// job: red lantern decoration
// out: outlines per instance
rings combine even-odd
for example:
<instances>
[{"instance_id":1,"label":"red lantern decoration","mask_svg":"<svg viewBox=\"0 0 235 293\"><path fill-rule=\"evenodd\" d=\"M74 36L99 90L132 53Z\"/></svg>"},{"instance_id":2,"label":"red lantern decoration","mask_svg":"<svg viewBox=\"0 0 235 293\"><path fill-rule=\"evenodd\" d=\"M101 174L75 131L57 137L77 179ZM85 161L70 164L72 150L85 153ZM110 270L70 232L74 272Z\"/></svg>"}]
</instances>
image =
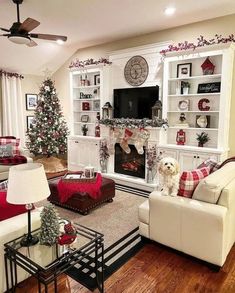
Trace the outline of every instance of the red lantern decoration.
<instances>
[{"instance_id":1,"label":"red lantern decoration","mask_svg":"<svg viewBox=\"0 0 235 293\"><path fill-rule=\"evenodd\" d=\"M184 145L186 140L186 135L185 130L184 132L181 128L178 132L177 130L177 134L176 139L177 145Z\"/></svg>"}]
</instances>

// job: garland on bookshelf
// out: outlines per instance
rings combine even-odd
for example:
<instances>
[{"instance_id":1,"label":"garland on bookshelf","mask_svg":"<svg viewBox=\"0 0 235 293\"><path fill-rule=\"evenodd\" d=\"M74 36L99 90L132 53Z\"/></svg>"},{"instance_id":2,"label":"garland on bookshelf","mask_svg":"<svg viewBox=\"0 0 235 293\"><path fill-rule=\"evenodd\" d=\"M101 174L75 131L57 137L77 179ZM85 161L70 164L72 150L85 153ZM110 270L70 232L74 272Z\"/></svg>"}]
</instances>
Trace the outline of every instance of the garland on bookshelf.
<instances>
[{"instance_id":1,"label":"garland on bookshelf","mask_svg":"<svg viewBox=\"0 0 235 293\"><path fill-rule=\"evenodd\" d=\"M235 38L233 34L228 35L227 37L223 37L222 35L216 34L215 33L215 37L211 39L207 40L204 36L200 35L197 39L197 43L188 42L188 41L181 42L176 45L169 45L167 49L164 49L160 51L161 54L165 56L167 52L180 51L191 49L195 50L196 48L200 47L209 46L207 45L223 44L231 42L235 42Z\"/></svg>"},{"instance_id":2,"label":"garland on bookshelf","mask_svg":"<svg viewBox=\"0 0 235 293\"><path fill-rule=\"evenodd\" d=\"M115 118L111 119L102 119L100 120L100 124L113 128L127 128L131 129L136 128L144 128L148 126L155 127L161 127L166 130L168 127L168 123L167 119L161 119L157 118L153 119L145 119L147 118L142 119L138 119L120 118Z\"/></svg>"},{"instance_id":3,"label":"garland on bookshelf","mask_svg":"<svg viewBox=\"0 0 235 293\"><path fill-rule=\"evenodd\" d=\"M109 65L113 63L111 62L106 58L101 58L103 57L99 58L101 59L95 60L92 58L82 61L78 59L76 59L70 63L69 68L84 68L85 66L94 65L102 64L105 65Z\"/></svg>"}]
</instances>

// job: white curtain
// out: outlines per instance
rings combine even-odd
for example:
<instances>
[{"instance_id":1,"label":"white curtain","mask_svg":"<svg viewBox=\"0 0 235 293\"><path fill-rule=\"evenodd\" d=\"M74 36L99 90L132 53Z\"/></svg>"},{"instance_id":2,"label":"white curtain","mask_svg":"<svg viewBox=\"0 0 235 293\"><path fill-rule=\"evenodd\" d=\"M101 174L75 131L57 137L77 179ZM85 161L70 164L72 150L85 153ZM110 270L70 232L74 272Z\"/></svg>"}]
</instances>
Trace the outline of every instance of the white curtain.
<instances>
[{"instance_id":1,"label":"white curtain","mask_svg":"<svg viewBox=\"0 0 235 293\"><path fill-rule=\"evenodd\" d=\"M24 124L23 107L23 103L21 87L21 79L18 77L10 77L4 74L2 76L2 135L7 136L14 136L20 138L21 146L25 146L25 135Z\"/></svg>"}]
</instances>

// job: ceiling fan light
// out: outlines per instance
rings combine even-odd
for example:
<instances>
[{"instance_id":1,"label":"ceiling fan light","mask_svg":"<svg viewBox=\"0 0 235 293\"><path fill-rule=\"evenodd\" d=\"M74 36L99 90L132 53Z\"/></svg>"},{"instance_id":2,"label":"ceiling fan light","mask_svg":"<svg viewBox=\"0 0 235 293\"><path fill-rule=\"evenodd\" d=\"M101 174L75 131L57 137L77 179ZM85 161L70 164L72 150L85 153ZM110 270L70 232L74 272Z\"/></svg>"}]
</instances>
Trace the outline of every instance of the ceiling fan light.
<instances>
[{"instance_id":1,"label":"ceiling fan light","mask_svg":"<svg viewBox=\"0 0 235 293\"><path fill-rule=\"evenodd\" d=\"M31 41L29 37L25 36L16 36L12 35L14 36L8 36L8 39L12 42L18 44L22 44L26 45L30 43L30 41Z\"/></svg>"},{"instance_id":2,"label":"ceiling fan light","mask_svg":"<svg viewBox=\"0 0 235 293\"><path fill-rule=\"evenodd\" d=\"M61 39L57 39L56 41L59 45L63 45L65 42Z\"/></svg>"}]
</instances>

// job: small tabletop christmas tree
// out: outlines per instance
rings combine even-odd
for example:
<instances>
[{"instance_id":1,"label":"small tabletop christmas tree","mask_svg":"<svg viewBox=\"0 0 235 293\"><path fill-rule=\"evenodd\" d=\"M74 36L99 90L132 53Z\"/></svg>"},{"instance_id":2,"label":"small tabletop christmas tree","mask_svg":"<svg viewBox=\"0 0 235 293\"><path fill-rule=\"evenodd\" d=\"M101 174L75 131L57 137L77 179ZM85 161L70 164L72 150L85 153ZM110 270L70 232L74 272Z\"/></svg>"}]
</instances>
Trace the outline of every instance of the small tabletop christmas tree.
<instances>
[{"instance_id":1,"label":"small tabletop christmas tree","mask_svg":"<svg viewBox=\"0 0 235 293\"><path fill-rule=\"evenodd\" d=\"M63 117L59 101L53 81L49 78L46 78L43 82L40 88L39 97L33 121L27 133L28 140L26 144L31 153L35 155L46 155L49 157L54 154L63 154L67 152L67 137L69 133L68 130L67 125Z\"/></svg>"},{"instance_id":2,"label":"small tabletop christmas tree","mask_svg":"<svg viewBox=\"0 0 235 293\"><path fill-rule=\"evenodd\" d=\"M42 211L40 215L41 217L41 230L39 240L40 238L40 244L46 245L50 246L57 242L58 236L59 238L60 233L59 228L60 230L59 220L54 207L52 204L48 204L50 205L45 206Z\"/></svg>"}]
</instances>

